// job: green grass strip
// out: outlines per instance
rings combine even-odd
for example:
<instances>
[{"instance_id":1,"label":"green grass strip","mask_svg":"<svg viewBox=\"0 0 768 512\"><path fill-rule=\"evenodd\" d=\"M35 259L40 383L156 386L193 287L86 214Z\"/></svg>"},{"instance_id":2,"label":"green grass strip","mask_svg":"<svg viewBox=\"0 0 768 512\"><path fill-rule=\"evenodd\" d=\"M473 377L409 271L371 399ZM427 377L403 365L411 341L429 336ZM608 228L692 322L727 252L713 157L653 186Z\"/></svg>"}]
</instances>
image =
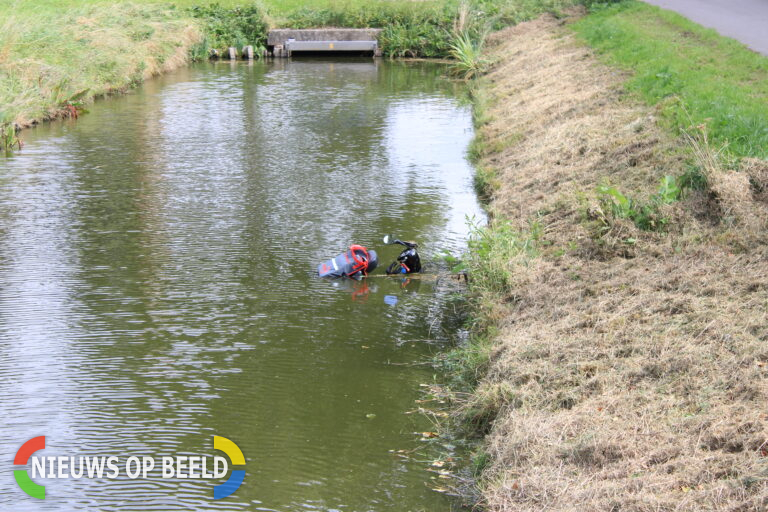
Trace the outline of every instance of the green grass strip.
<instances>
[{"instance_id":1,"label":"green grass strip","mask_svg":"<svg viewBox=\"0 0 768 512\"><path fill-rule=\"evenodd\" d=\"M706 124L711 138L717 144L728 144L727 152L736 157L768 158L768 58L752 51L737 41L721 36L714 30L704 28L675 13L632 0L597 9L574 25L576 33L602 54L609 63L632 72L632 77L627 83L628 89L637 93L649 104L661 104L664 117L675 130L684 130L691 126Z\"/></svg>"}]
</instances>

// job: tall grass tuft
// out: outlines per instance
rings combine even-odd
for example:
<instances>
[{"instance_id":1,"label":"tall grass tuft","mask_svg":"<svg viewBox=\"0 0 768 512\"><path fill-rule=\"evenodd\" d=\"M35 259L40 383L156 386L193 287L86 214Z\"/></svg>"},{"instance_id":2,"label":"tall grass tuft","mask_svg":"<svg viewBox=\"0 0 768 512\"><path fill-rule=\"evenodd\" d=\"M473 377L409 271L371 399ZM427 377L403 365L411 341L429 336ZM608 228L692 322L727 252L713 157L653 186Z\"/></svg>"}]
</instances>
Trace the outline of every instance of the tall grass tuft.
<instances>
[{"instance_id":1,"label":"tall grass tuft","mask_svg":"<svg viewBox=\"0 0 768 512\"><path fill-rule=\"evenodd\" d=\"M22 149L23 143L17 133L16 126L12 123L5 122L7 123L0 123L0 146L6 154L10 154L15 148Z\"/></svg>"},{"instance_id":2,"label":"tall grass tuft","mask_svg":"<svg viewBox=\"0 0 768 512\"><path fill-rule=\"evenodd\" d=\"M540 227L534 222L526 233L515 229L510 222L501 220L494 220L487 226L471 225L471 235L468 242L469 250L467 262L472 278L472 287L486 291L491 291L504 295L510 292L513 280L513 267L534 257L538 254L537 243L541 236Z\"/></svg>"},{"instance_id":3,"label":"tall grass tuft","mask_svg":"<svg viewBox=\"0 0 768 512\"><path fill-rule=\"evenodd\" d=\"M714 177L723 174L726 166L726 159L725 154L727 147L725 144L718 148L713 147L708 132L706 124L697 125L694 130L684 130L683 134L687 144L693 154L696 164L696 172L698 176L698 181L705 185Z\"/></svg>"},{"instance_id":4,"label":"tall grass tuft","mask_svg":"<svg viewBox=\"0 0 768 512\"><path fill-rule=\"evenodd\" d=\"M467 29L464 32L458 33L450 47L450 55L455 61L452 66L452 70L454 74L459 75L465 79L471 79L483 73L490 62L483 55L482 48L484 37L483 35L473 37Z\"/></svg>"}]
</instances>

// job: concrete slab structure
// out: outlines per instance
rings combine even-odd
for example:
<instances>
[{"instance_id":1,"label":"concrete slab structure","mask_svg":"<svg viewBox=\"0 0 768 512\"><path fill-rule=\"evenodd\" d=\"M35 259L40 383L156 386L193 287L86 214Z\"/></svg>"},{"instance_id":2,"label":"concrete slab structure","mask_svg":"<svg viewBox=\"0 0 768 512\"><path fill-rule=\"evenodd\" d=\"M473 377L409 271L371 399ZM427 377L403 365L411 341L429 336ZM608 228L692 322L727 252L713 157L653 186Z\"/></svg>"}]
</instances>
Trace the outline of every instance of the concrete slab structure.
<instances>
[{"instance_id":1,"label":"concrete slab structure","mask_svg":"<svg viewBox=\"0 0 768 512\"><path fill-rule=\"evenodd\" d=\"M294 51L341 52L371 52L376 56L380 55L377 41L381 29L355 29L326 28L322 29L277 29L269 31L267 41L267 50L276 57L288 57Z\"/></svg>"}]
</instances>

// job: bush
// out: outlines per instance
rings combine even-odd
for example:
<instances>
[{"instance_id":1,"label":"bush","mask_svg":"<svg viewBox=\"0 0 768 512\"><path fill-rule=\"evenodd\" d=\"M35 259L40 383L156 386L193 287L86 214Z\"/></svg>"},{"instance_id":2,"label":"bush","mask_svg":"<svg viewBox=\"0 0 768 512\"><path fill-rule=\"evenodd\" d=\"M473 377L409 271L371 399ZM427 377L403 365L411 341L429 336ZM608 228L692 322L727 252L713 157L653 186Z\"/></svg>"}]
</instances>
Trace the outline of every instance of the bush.
<instances>
[{"instance_id":1,"label":"bush","mask_svg":"<svg viewBox=\"0 0 768 512\"><path fill-rule=\"evenodd\" d=\"M566 7L576 4L579 0L518 0L511 2L501 0L447 1L441 2L374 2L366 4L343 4L318 7L305 6L287 11L275 21L281 27L300 29L323 27L378 28L383 29L379 39L383 55L393 57L457 58L472 76L483 70L478 54L487 29L496 29L533 18L545 11L557 12ZM208 6L190 8L194 17L204 20L208 47L222 50L230 46L240 47L249 44L259 47L266 45L268 11L258 5L246 7L226 8L214 3Z\"/></svg>"},{"instance_id":2,"label":"bush","mask_svg":"<svg viewBox=\"0 0 768 512\"><path fill-rule=\"evenodd\" d=\"M259 5L244 7L225 8L216 3L205 7L201 6L192 7L190 11L193 17L204 21L204 31L206 38L205 45L209 48L223 50L233 46L239 48L248 45L253 45L257 55L261 55L263 50L266 46L266 42L268 27L265 10ZM201 49L197 48L195 53L200 53Z\"/></svg>"},{"instance_id":3,"label":"bush","mask_svg":"<svg viewBox=\"0 0 768 512\"><path fill-rule=\"evenodd\" d=\"M328 26L337 26L353 28L381 28L382 32L379 41L384 55L395 57L448 57L452 38L452 31L456 16L456 6L450 2L440 5L405 2L403 3L375 3L365 6L348 7L314 8L304 7L288 13L282 21L283 26L297 29Z\"/></svg>"}]
</instances>

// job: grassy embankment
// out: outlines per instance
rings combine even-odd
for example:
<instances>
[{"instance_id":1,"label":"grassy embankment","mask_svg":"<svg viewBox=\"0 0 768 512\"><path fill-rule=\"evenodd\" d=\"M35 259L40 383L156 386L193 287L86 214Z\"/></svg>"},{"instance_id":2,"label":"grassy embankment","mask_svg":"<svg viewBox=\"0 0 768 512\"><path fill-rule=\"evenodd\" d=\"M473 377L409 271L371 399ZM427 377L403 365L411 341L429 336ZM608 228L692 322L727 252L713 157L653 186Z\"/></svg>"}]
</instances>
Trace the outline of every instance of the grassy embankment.
<instances>
[{"instance_id":1,"label":"grassy embankment","mask_svg":"<svg viewBox=\"0 0 768 512\"><path fill-rule=\"evenodd\" d=\"M178 0L173 3L156 0L137 0L133 2L117 2L113 0L42 0L34 2L18 0L0 5L0 131L0 148L16 144L15 130L43 120L61 116L76 116L80 108L93 98L125 89L153 75L185 64L188 60L204 58L209 49L250 44L259 49L265 44L269 26L300 28L330 26L384 28L380 40L384 54L393 57L451 57L452 44L462 40L474 48L487 28L497 28L531 18L544 10L558 10L573 4L575 0L517 0L510 2L499 0L397 0L347 1L317 0L268 1L260 4L245 0L225 0L214 5L202 0Z\"/></svg>"},{"instance_id":2,"label":"grassy embankment","mask_svg":"<svg viewBox=\"0 0 768 512\"><path fill-rule=\"evenodd\" d=\"M474 389L459 409L461 425L486 437L477 458L480 492L487 509L498 510L761 511L768 507L768 236L768 59L676 15L636 2L625 2L565 23L550 17L506 29L489 37L484 58L494 63L475 85L477 138L471 150L478 166L478 184L492 218L488 227L476 229L466 263L470 268L474 325L471 341L445 359Z\"/></svg>"},{"instance_id":3,"label":"grassy embankment","mask_svg":"<svg viewBox=\"0 0 768 512\"><path fill-rule=\"evenodd\" d=\"M86 6L61 9L29 3L0 6L0 126L4 135L0 143L1 148L12 139L14 122L17 127L60 115L76 115L75 109L88 99L128 87L158 73L175 68L187 62L190 47L202 38L199 29L190 16L182 16L172 10L151 5L116 4L107 9Z\"/></svg>"}]
</instances>

